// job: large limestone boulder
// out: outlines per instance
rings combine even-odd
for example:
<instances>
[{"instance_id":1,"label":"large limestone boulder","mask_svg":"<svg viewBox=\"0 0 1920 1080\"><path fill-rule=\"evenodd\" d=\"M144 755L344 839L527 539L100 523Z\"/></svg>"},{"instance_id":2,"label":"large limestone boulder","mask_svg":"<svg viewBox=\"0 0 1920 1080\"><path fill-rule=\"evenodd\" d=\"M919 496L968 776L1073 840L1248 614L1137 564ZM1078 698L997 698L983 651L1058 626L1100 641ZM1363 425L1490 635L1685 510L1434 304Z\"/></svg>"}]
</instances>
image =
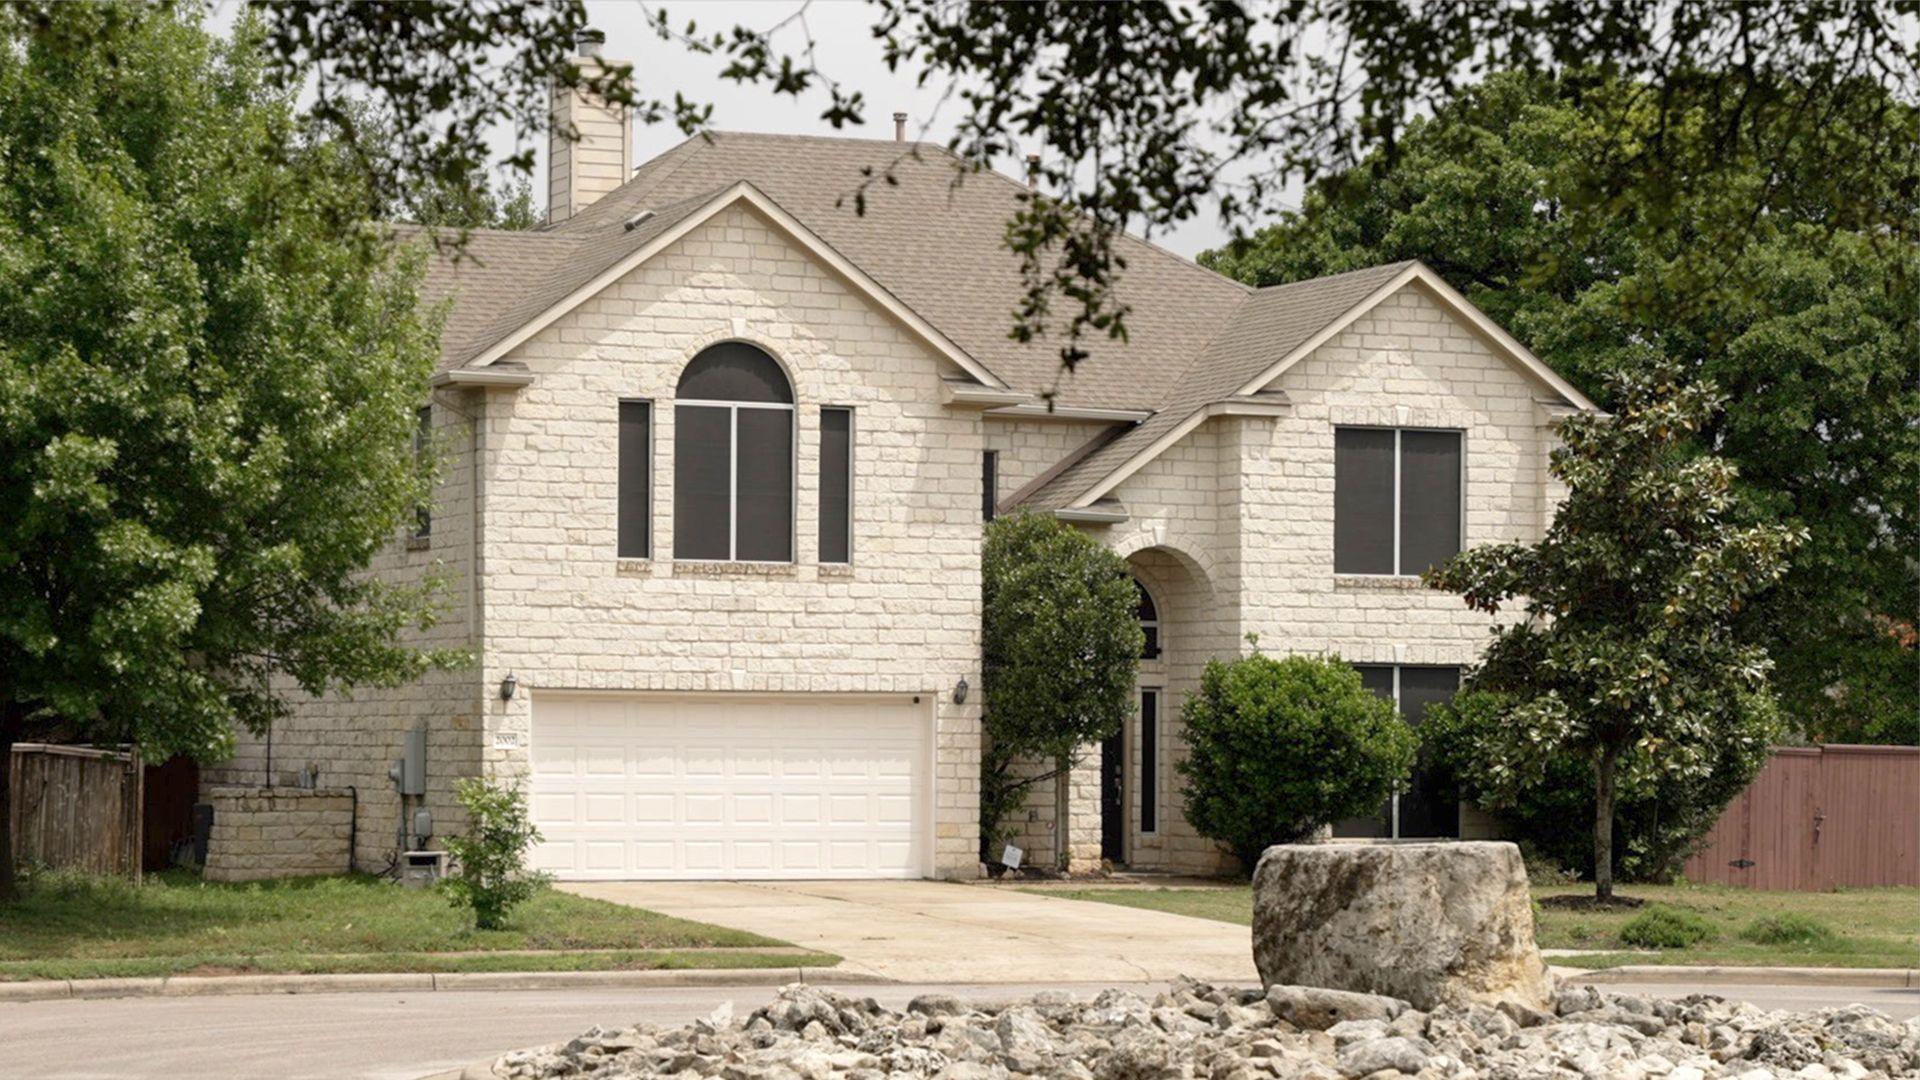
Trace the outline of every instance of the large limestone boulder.
<instances>
[{"instance_id":1,"label":"large limestone boulder","mask_svg":"<svg viewBox=\"0 0 1920 1080\"><path fill-rule=\"evenodd\" d=\"M1322 844L1274 846L1264 852L1254 876L1253 948L1257 967L1265 985L1303 985L1400 998L1425 1011L1442 1004L1509 1004L1542 1011L1551 1007L1552 979L1536 947L1526 874L1518 849L1511 843L1462 842L1426 844Z\"/></svg>"}]
</instances>

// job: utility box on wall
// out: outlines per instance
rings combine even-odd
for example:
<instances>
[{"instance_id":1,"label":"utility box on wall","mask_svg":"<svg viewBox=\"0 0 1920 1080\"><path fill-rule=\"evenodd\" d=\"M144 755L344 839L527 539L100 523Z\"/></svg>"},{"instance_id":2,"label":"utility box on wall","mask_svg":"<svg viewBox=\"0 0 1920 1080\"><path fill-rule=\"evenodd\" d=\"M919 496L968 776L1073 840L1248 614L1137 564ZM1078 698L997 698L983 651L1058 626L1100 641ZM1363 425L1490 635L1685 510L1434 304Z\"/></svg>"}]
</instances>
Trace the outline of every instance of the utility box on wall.
<instances>
[{"instance_id":1,"label":"utility box on wall","mask_svg":"<svg viewBox=\"0 0 1920 1080\"><path fill-rule=\"evenodd\" d=\"M390 770L390 776L395 783L398 793L404 796L418 796L426 794L426 765L427 735L425 727L418 727L405 733L403 737L402 757L396 761Z\"/></svg>"}]
</instances>

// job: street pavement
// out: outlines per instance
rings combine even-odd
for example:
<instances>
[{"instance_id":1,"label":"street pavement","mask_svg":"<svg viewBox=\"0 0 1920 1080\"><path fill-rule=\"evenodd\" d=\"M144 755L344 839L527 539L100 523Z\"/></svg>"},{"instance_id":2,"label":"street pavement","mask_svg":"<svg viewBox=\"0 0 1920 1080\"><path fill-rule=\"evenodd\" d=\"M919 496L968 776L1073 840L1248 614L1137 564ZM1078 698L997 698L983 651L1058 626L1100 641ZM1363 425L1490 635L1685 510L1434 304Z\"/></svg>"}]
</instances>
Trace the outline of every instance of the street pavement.
<instances>
[{"instance_id":1,"label":"street pavement","mask_svg":"<svg viewBox=\"0 0 1920 1080\"><path fill-rule=\"evenodd\" d=\"M175 998L164 997L0 1003L0 1077L87 1080L169 1077L211 1080L413 1080L519 1047L564 1040L596 1024L683 1023L707 1014L721 1002L732 1001L741 1014L771 998L776 987L689 987L633 990L423 992L418 994L366 993ZM1749 1000L1768 1009L1810 1009L1862 1002L1901 1018L1920 1015L1920 990L1766 987L1702 987L1622 984L1603 987L1610 992L1675 997L1701 991ZM944 992L978 1000L1002 1000L1052 988L1090 995L1107 984L1153 993L1163 982L1096 984L895 984L835 986L837 992L871 996L896 1009L923 992Z\"/></svg>"}]
</instances>

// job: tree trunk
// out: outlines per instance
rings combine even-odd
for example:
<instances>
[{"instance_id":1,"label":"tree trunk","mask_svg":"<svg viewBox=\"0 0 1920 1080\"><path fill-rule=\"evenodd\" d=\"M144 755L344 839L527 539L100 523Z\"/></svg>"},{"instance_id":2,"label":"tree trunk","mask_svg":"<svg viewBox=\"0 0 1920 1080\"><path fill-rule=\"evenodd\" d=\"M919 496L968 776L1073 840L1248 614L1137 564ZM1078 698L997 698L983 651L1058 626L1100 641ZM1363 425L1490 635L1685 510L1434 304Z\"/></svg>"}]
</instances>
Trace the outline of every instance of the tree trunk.
<instances>
[{"instance_id":1,"label":"tree trunk","mask_svg":"<svg viewBox=\"0 0 1920 1080\"><path fill-rule=\"evenodd\" d=\"M1596 802L1594 826L1594 879L1596 900L1604 902L1613 899L1613 873L1612 860L1615 777L1617 762L1617 751L1611 747L1602 750L1596 769Z\"/></svg>"},{"instance_id":2,"label":"tree trunk","mask_svg":"<svg viewBox=\"0 0 1920 1080\"><path fill-rule=\"evenodd\" d=\"M0 903L17 899L17 884L13 846L11 809L11 751L21 731L21 711L14 702L0 702Z\"/></svg>"}]
</instances>

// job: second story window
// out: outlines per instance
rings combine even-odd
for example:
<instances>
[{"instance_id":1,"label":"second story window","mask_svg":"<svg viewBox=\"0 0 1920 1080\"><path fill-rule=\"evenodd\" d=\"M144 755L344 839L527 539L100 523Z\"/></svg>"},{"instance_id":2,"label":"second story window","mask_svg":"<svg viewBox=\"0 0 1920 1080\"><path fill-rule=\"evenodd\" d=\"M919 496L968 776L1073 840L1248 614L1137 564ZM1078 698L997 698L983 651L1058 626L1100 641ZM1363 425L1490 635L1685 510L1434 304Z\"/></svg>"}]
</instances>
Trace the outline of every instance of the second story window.
<instances>
[{"instance_id":1,"label":"second story window","mask_svg":"<svg viewBox=\"0 0 1920 1080\"><path fill-rule=\"evenodd\" d=\"M618 558L648 558L651 553L650 519L651 515L651 404L642 400L623 400L618 403L616 554Z\"/></svg>"},{"instance_id":2,"label":"second story window","mask_svg":"<svg viewBox=\"0 0 1920 1080\"><path fill-rule=\"evenodd\" d=\"M1337 573L1414 576L1460 552L1462 541L1462 435L1456 430L1335 428L1334 568Z\"/></svg>"},{"instance_id":3,"label":"second story window","mask_svg":"<svg viewBox=\"0 0 1920 1080\"><path fill-rule=\"evenodd\" d=\"M413 445L416 461L422 469L426 469L432 448L432 411L430 405L420 407L416 412L416 422ZM413 540L425 543L430 539L432 528L432 497L430 493L416 508L414 528L411 535Z\"/></svg>"},{"instance_id":4,"label":"second story window","mask_svg":"<svg viewBox=\"0 0 1920 1080\"><path fill-rule=\"evenodd\" d=\"M688 364L679 382L674 405L674 507L673 552L675 558L789 563L793 559L794 507L794 401L792 389L779 365L762 350L741 342L722 342L703 351Z\"/></svg>"},{"instance_id":5,"label":"second story window","mask_svg":"<svg viewBox=\"0 0 1920 1080\"><path fill-rule=\"evenodd\" d=\"M998 451L988 450L982 454L982 509L983 521L993 521L997 515L998 470Z\"/></svg>"}]
</instances>

